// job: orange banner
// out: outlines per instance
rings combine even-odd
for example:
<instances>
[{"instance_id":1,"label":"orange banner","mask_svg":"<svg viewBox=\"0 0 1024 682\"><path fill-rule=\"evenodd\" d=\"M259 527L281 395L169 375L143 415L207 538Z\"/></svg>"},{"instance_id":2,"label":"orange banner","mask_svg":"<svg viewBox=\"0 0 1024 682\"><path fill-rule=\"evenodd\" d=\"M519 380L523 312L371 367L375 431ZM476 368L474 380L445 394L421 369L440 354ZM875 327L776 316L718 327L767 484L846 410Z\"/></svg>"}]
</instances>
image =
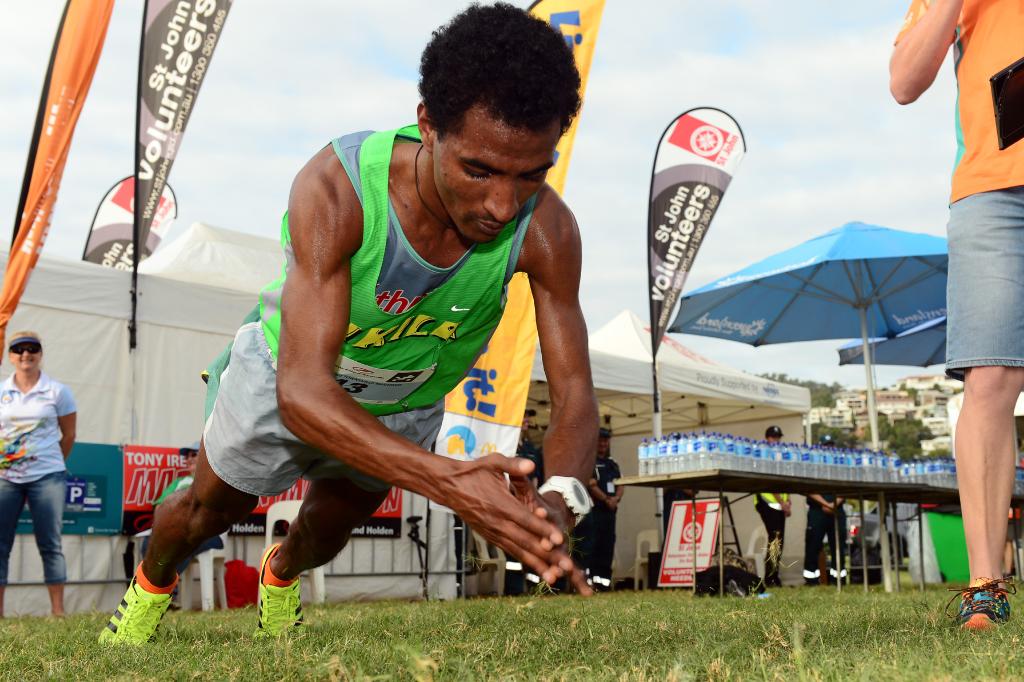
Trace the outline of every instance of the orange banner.
<instances>
[{"instance_id":1,"label":"orange banner","mask_svg":"<svg viewBox=\"0 0 1024 682\"><path fill-rule=\"evenodd\" d=\"M502 319L487 348L463 382L445 397L446 416L436 445L437 452L459 458L472 459L496 451L510 456L515 453L528 394L537 337L534 306L528 279L523 273L517 273L509 283L508 299ZM545 20L561 32L574 53L581 80L580 97L583 98L605 0L538 0L529 8L532 14ZM557 145L555 165L547 174L547 181L559 194L563 192L568 163L579 119L579 115Z\"/></svg>"},{"instance_id":2,"label":"orange banner","mask_svg":"<svg viewBox=\"0 0 1024 682\"><path fill-rule=\"evenodd\" d=\"M16 308L43 247L75 127L86 98L104 41L113 6L113 0L68 0L55 41L40 103L17 218L17 228L11 248L0 294L0 347L3 346L6 327Z\"/></svg>"}]
</instances>

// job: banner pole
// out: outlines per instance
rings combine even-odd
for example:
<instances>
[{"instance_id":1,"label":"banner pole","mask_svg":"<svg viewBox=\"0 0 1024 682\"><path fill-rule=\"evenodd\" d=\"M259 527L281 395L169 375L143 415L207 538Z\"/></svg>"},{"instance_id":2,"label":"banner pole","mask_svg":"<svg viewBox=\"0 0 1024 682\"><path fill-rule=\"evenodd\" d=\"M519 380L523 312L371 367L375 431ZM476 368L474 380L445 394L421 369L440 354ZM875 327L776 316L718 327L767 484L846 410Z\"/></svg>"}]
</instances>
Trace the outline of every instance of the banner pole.
<instances>
[{"instance_id":1,"label":"banner pole","mask_svg":"<svg viewBox=\"0 0 1024 682\"><path fill-rule=\"evenodd\" d=\"M33 134L30 144L19 202L12 232L11 245L13 247L20 229L30 187L42 129L43 122L46 118L46 106L50 91L55 61L58 53L70 3L70 0L66 0L54 40L41 93Z\"/></svg>"},{"instance_id":2,"label":"banner pole","mask_svg":"<svg viewBox=\"0 0 1024 682\"><path fill-rule=\"evenodd\" d=\"M141 209L142 201L139 179L140 157L139 136L143 103L142 96L147 19L149 1L143 2L138 61L135 126L132 143L134 151L133 170L134 185L133 190L132 267L131 285L130 289L131 307L129 326L129 351L134 350L137 346L137 310L138 272L142 215Z\"/></svg>"},{"instance_id":3,"label":"banner pole","mask_svg":"<svg viewBox=\"0 0 1024 682\"><path fill-rule=\"evenodd\" d=\"M652 432L655 444L662 438L662 422L660 392L658 384L657 365L656 361L652 359L652 378L653 386L652 401L653 405L652 422ZM664 498L664 488L660 487L655 488L656 504L656 521L660 545L665 543L663 530L665 526L663 520L666 514Z\"/></svg>"}]
</instances>

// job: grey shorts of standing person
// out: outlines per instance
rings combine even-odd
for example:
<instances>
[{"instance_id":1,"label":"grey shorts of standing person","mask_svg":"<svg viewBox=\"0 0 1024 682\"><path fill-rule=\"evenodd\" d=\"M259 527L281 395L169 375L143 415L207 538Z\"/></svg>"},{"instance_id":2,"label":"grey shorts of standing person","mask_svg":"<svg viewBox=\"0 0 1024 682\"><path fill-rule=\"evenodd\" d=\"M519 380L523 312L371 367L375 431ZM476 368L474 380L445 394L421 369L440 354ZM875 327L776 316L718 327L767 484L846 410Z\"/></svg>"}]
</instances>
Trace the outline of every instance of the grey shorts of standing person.
<instances>
[{"instance_id":1,"label":"grey shorts of standing person","mask_svg":"<svg viewBox=\"0 0 1024 682\"><path fill-rule=\"evenodd\" d=\"M981 366L1024 367L1024 264L1024 186L980 193L963 198L951 205L948 228L949 246L949 262L947 292L947 347L946 370L949 376L963 380L964 369Z\"/></svg>"}]
</instances>

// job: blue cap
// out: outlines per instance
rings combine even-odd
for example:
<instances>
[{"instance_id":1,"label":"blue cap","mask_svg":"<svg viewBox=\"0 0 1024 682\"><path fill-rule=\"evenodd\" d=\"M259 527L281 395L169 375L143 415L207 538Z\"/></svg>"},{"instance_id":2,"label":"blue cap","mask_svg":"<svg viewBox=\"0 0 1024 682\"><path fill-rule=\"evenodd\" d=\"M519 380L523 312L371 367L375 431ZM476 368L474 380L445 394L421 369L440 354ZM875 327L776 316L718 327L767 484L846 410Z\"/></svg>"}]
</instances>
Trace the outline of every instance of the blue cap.
<instances>
[{"instance_id":1,"label":"blue cap","mask_svg":"<svg viewBox=\"0 0 1024 682\"><path fill-rule=\"evenodd\" d=\"M198 452L200 448L200 441L196 441L188 445L184 446L179 449L179 454L183 454L187 451L191 451Z\"/></svg>"},{"instance_id":2,"label":"blue cap","mask_svg":"<svg viewBox=\"0 0 1024 682\"><path fill-rule=\"evenodd\" d=\"M14 339L9 342L9 348L22 343L34 343L42 346L41 341L37 338L33 336L21 336Z\"/></svg>"}]
</instances>

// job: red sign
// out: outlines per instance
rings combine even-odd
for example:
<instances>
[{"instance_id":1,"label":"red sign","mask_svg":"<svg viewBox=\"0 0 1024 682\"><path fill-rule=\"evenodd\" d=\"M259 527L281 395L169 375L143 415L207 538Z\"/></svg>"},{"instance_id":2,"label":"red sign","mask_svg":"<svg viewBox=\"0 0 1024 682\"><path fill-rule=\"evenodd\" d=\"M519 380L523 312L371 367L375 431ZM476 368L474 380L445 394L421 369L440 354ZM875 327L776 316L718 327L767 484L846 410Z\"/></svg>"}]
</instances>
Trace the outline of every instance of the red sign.
<instances>
[{"instance_id":1,"label":"red sign","mask_svg":"<svg viewBox=\"0 0 1024 682\"><path fill-rule=\"evenodd\" d=\"M355 537L370 537L395 538L401 536L402 508L402 490L393 487L377 510L364 525L353 529L351 535ZM233 525L230 531L232 535L264 535L266 526L266 515L271 505L279 501L290 500L302 500L309 490L311 482L300 478L291 488L278 495L260 497L257 505L247 519Z\"/></svg>"},{"instance_id":2,"label":"red sign","mask_svg":"<svg viewBox=\"0 0 1024 682\"><path fill-rule=\"evenodd\" d=\"M696 520L693 514L693 502L676 501L672 506L667 535L664 546L658 583L658 587L675 587L692 586L694 582L694 574L710 567L716 546L719 517L719 502L715 500L705 500L696 502L697 508ZM693 555L696 544L696 557Z\"/></svg>"},{"instance_id":3,"label":"red sign","mask_svg":"<svg viewBox=\"0 0 1024 682\"><path fill-rule=\"evenodd\" d=\"M153 503L170 483L190 473L188 458L180 456L178 448L125 445L124 450L124 510L123 533L131 535L146 530L152 526Z\"/></svg>"},{"instance_id":4,"label":"red sign","mask_svg":"<svg viewBox=\"0 0 1024 682\"><path fill-rule=\"evenodd\" d=\"M125 445L124 450L124 500L123 533L133 535L151 527L154 509L153 503L171 482L190 473L188 458L180 456L177 448ZM400 489L392 488L383 502L363 526L353 529L352 537L396 538L401 536L403 494ZM287 490L275 496L261 496L248 518L233 525L230 532L237 535L261 535L265 533L266 514L271 505L279 501L304 499L311 485L310 481L300 478Z\"/></svg>"},{"instance_id":5,"label":"red sign","mask_svg":"<svg viewBox=\"0 0 1024 682\"><path fill-rule=\"evenodd\" d=\"M719 163L719 158L723 156L727 158L735 146L737 136L717 126L706 122L691 115L684 115L678 121L668 141L672 144L715 163Z\"/></svg>"},{"instance_id":6,"label":"red sign","mask_svg":"<svg viewBox=\"0 0 1024 682\"><path fill-rule=\"evenodd\" d=\"M255 508L252 513L257 514L266 514L270 506L278 501L302 500L310 487L310 481L303 479L298 479L289 489L284 492L274 496L261 496Z\"/></svg>"},{"instance_id":7,"label":"red sign","mask_svg":"<svg viewBox=\"0 0 1024 682\"><path fill-rule=\"evenodd\" d=\"M392 487L385 499L372 516L360 527L353 530L352 537L401 537L403 490Z\"/></svg>"}]
</instances>

